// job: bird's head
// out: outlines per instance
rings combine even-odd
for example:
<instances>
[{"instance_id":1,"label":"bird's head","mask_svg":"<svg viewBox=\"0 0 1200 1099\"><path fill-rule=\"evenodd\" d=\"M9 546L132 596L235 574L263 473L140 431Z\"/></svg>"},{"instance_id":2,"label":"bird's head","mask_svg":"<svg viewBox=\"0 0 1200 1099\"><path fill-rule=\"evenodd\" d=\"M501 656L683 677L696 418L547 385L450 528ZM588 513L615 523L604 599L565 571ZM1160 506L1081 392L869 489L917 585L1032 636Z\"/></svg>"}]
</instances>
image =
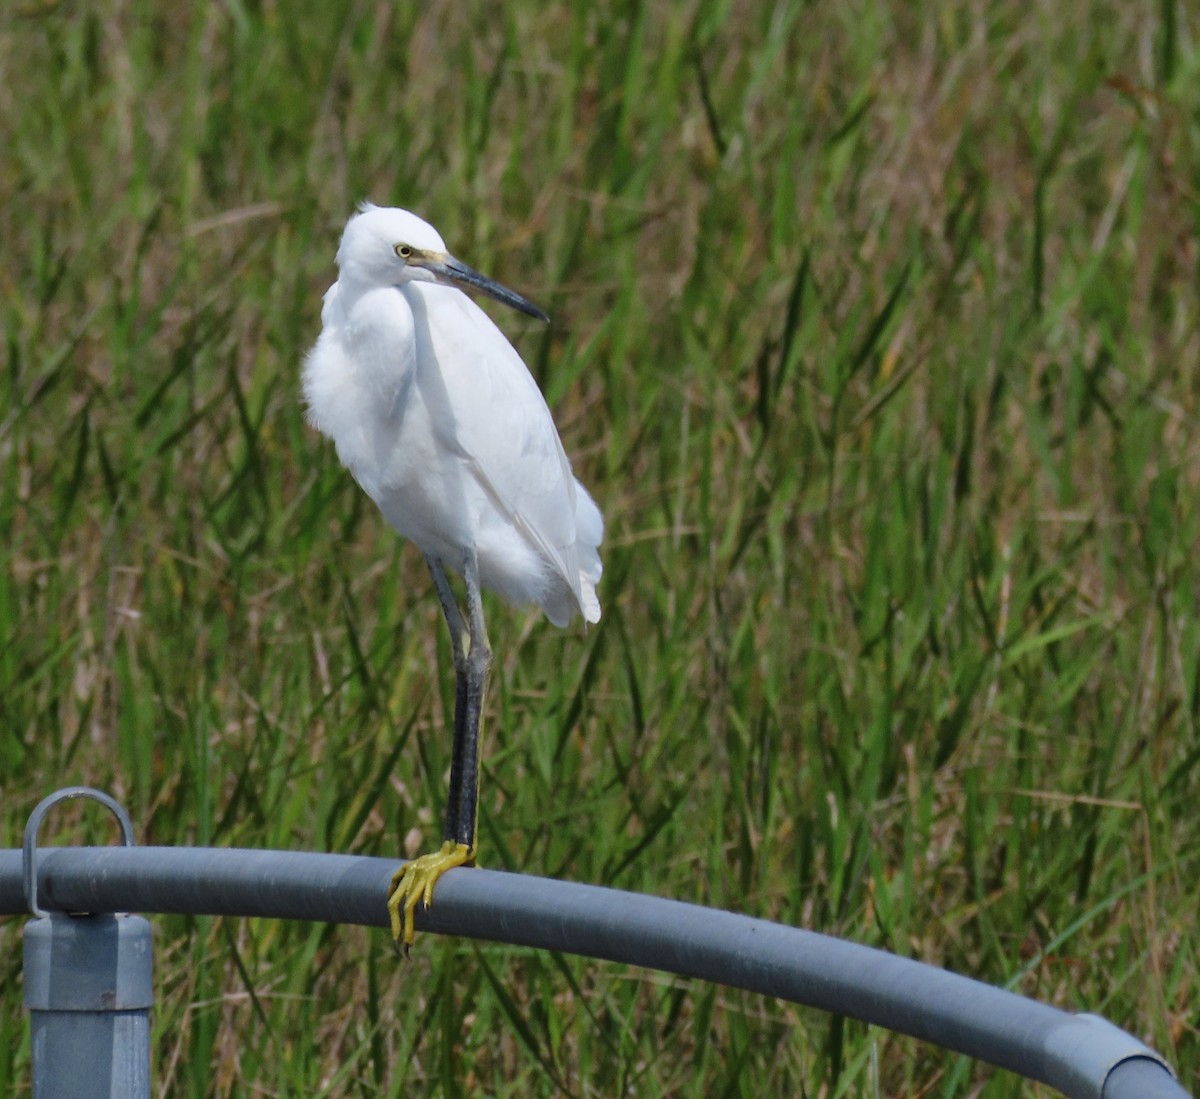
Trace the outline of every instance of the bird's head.
<instances>
[{"instance_id":1,"label":"bird's head","mask_svg":"<svg viewBox=\"0 0 1200 1099\"><path fill-rule=\"evenodd\" d=\"M548 316L532 302L460 261L448 253L444 241L432 226L405 209L380 207L365 202L347 224L336 257L342 277L376 286L400 286L410 282L431 282L479 291L512 308L543 321L548 321Z\"/></svg>"}]
</instances>

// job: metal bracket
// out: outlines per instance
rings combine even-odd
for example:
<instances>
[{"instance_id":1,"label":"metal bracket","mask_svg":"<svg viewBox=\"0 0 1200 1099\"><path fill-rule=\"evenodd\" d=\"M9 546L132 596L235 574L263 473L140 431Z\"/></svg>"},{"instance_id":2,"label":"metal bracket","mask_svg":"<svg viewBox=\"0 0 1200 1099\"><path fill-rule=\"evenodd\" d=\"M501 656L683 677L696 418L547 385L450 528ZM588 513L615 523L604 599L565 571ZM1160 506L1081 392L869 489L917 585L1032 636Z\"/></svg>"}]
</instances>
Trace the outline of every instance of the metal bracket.
<instances>
[{"instance_id":1,"label":"metal bracket","mask_svg":"<svg viewBox=\"0 0 1200 1099\"><path fill-rule=\"evenodd\" d=\"M125 809L111 796L99 790L84 786L74 786L61 789L43 798L33 810L25 826L22 853L22 871L25 899L30 912L35 917L45 917L50 914L39 907L37 895L37 835L43 820L49 810L62 801L78 798L84 798L98 802L106 807L117 819L121 830L123 846L134 846L135 842L132 821Z\"/></svg>"}]
</instances>

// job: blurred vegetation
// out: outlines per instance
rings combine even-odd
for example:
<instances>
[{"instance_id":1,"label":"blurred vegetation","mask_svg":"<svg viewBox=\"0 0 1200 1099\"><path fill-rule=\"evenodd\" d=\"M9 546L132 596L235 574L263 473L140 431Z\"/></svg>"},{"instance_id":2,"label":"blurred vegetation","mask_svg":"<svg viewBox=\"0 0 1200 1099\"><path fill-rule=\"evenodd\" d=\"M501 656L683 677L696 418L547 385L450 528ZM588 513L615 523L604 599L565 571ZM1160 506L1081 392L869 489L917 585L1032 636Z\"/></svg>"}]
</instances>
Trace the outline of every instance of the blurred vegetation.
<instances>
[{"instance_id":1,"label":"blurred vegetation","mask_svg":"<svg viewBox=\"0 0 1200 1099\"><path fill-rule=\"evenodd\" d=\"M1200 359L1200 21L1182 4L707 2L667 5L151 3L15 0L0 16L0 300L4 329L0 436L0 846L13 847L36 800L73 781L109 789L129 807L144 841L409 854L438 840L448 764L452 666L422 560L395 537L303 419L297 388L342 224L361 198L410 207L435 224L457 254L547 307L551 329L496 312L546 391L569 453L608 516L602 623L585 634L491 604L494 676L481 814L485 864L695 900L850 937L1109 1019L1148 1040L1200 1087L1196 938L1200 845L1200 632L1197 597ZM245 921L157 919L156 1082L161 1095L974 1095L1047 1094L1015 1077L856 1023L733 992L575 959L424 936L405 966L382 931ZM19 1000L19 920L0 927L0 1079L27 1095L28 1041ZM108 822L64 809L56 840L107 840Z\"/></svg>"}]
</instances>

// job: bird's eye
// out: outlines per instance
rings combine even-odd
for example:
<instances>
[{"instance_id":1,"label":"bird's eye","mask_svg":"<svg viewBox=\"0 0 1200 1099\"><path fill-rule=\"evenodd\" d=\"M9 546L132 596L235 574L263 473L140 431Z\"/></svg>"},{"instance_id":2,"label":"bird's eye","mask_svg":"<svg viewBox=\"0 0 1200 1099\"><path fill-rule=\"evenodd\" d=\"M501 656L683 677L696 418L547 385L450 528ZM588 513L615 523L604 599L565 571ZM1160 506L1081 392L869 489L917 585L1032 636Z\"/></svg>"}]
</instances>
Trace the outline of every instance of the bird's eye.
<instances>
[{"instance_id":1,"label":"bird's eye","mask_svg":"<svg viewBox=\"0 0 1200 1099\"><path fill-rule=\"evenodd\" d=\"M395 254L401 259L406 261L413 255L413 250L411 246L403 243L397 243L394 247Z\"/></svg>"}]
</instances>

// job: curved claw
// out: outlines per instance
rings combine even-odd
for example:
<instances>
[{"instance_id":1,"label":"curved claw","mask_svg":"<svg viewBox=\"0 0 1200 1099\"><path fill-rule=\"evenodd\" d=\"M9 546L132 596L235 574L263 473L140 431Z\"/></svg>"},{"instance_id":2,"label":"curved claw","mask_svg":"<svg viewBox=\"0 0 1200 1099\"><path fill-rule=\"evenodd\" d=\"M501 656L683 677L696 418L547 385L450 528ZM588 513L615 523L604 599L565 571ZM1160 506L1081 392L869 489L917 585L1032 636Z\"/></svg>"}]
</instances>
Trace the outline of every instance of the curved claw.
<instances>
[{"instance_id":1,"label":"curved claw","mask_svg":"<svg viewBox=\"0 0 1200 1099\"><path fill-rule=\"evenodd\" d=\"M397 951L407 954L415 938L414 912L418 901L428 908L432 906L433 887L445 872L456 867L474 865L475 857L474 848L465 844L447 840L439 851L423 855L406 863L392 876L387 904L392 934Z\"/></svg>"}]
</instances>

